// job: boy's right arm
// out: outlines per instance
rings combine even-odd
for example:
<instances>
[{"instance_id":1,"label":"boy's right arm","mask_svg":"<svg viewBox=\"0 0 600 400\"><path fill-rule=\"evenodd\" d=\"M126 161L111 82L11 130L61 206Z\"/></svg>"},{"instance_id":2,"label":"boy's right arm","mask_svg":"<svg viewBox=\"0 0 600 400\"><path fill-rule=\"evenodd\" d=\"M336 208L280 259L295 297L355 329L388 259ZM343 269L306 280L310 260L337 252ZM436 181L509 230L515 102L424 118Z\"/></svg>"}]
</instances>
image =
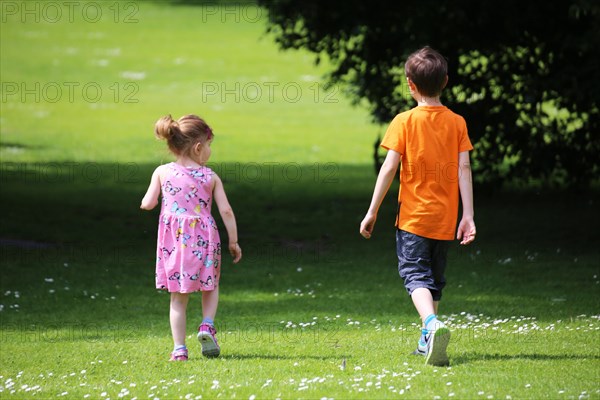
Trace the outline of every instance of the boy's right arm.
<instances>
[{"instance_id":1,"label":"boy's right arm","mask_svg":"<svg viewBox=\"0 0 600 400\"><path fill-rule=\"evenodd\" d=\"M401 157L400 153L393 150L388 150L386 158L379 172L373 194L372 200L369 209L360 226L360 234L367 239L371 237L379 208L395 176Z\"/></svg>"},{"instance_id":2,"label":"boy's right arm","mask_svg":"<svg viewBox=\"0 0 600 400\"><path fill-rule=\"evenodd\" d=\"M161 184L160 179L160 167L157 167L153 173L150 184L146 193L141 202L140 208L144 210L152 210L158 203L158 199L160 192L160 188Z\"/></svg>"}]
</instances>

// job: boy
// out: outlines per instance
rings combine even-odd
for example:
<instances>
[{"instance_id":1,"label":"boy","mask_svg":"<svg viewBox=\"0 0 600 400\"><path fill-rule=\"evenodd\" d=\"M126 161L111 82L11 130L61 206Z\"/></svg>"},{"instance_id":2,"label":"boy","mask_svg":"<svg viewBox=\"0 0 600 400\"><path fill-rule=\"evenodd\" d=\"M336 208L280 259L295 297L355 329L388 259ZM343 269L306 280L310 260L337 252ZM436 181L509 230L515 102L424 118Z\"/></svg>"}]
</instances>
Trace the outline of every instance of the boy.
<instances>
[{"instance_id":1,"label":"boy","mask_svg":"<svg viewBox=\"0 0 600 400\"><path fill-rule=\"evenodd\" d=\"M417 103L417 107L397 115L389 125L381 145L389 151L378 175L370 207L360 226L360 232L367 240L371 237L379 208L400 164L399 211L396 220L397 232L396 236L399 273L418 313L423 323L422 334L415 353L426 357L426 364L443 366L449 364L446 350L450 337L450 331L437 317L437 310L445 282L444 273L449 242L453 239L457 221L459 192L462 202L463 214L456 233L461 245L467 245L475 239L476 230L474 222L473 201L469 152L473 148L468 137L466 124L463 118L441 104L440 95L447 83L447 62L441 54L429 47L424 47L409 56L405 64L405 71L411 95Z\"/></svg>"}]
</instances>

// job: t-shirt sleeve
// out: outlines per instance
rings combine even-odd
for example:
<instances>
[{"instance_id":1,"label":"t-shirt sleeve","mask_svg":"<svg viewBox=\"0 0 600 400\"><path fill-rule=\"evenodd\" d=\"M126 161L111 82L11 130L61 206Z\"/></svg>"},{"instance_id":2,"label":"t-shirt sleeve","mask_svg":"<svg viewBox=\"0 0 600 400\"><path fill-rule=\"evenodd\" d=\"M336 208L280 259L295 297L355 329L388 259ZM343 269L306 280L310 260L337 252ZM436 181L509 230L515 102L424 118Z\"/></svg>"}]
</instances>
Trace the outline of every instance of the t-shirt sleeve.
<instances>
[{"instance_id":1,"label":"t-shirt sleeve","mask_svg":"<svg viewBox=\"0 0 600 400\"><path fill-rule=\"evenodd\" d=\"M393 150L401 154L401 155L405 154L404 125L400 116L401 115L397 115L392 121L388 127L380 146L388 150Z\"/></svg>"},{"instance_id":2,"label":"t-shirt sleeve","mask_svg":"<svg viewBox=\"0 0 600 400\"><path fill-rule=\"evenodd\" d=\"M469 138L468 133L467 126L465 121L461 116L461 127L459 131L459 152L469 151L473 150L473 147Z\"/></svg>"}]
</instances>

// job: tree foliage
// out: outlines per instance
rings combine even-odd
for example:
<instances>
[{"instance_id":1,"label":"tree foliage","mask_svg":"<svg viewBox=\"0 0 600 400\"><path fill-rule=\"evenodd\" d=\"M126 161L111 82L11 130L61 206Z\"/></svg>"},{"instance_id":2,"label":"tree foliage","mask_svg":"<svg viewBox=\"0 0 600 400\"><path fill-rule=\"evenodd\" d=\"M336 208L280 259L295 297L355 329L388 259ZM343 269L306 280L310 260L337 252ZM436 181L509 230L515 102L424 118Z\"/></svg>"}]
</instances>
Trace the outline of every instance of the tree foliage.
<instances>
[{"instance_id":1,"label":"tree foliage","mask_svg":"<svg viewBox=\"0 0 600 400\"><path fill-rule=\"evenodd\" d=\"M375 121L387 124L397 113L415 106L404 83L403 64L409 53L425 45L435 48L447 57L449 64L449 83L442 100L466 119L474 146L474 171L479 181L495 184L505 180L555 182L584 186L598 176L600 147L599 129L600 65L600 2L589 0L489 0L405 0L393 1L371 0L258 0L268 10L270 31L283 49L307 49L315 54L317 64L323 56L329 59L332 69L327 78L330 85L342 84L357 103L366 100Z\"/></svg>"}]
</instances>

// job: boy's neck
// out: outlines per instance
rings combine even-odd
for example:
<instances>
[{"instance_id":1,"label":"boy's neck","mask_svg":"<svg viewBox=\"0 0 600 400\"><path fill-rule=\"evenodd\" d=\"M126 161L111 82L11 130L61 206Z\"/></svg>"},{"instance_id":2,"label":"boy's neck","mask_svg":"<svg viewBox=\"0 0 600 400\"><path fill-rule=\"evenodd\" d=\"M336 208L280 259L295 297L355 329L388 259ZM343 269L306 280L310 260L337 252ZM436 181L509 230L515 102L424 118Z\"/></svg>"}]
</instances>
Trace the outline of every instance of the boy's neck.
<instances>
[{"instance_id":1,"label":"boy's neck","mask_svg":"<svg viewBox=\"0 0 600 400\"><path fill-rule=\"evenodd\" d=\"M443 106L443 105L439 99L438 97L437 99L433 99L421 100L422 101L417 100L417 106Z\"/></svg>"},{"instance_id":2,"label":"boy's neck","mask_svg":"<svg viewBox=\"0 0 600 400\"><path fill-rule=\"evenodd\" d=\"M417 106L421 107L430 106L430 107L437 106L442 106L444 105L440 102L418 102Z\"/></svg>"},{"instance_id":3,"label":"boy's neck","mask_svg":"<svg viewBox=\"0 0 600 400\"><path fill-rule=\"evenodd\" d=\"M413 96L414 100L417 102L417 106L443 106L443 105L440 100L439 96L434 97L430 97L424 96L417 92L415 92Z\"/></svg>"}]
</instances>

